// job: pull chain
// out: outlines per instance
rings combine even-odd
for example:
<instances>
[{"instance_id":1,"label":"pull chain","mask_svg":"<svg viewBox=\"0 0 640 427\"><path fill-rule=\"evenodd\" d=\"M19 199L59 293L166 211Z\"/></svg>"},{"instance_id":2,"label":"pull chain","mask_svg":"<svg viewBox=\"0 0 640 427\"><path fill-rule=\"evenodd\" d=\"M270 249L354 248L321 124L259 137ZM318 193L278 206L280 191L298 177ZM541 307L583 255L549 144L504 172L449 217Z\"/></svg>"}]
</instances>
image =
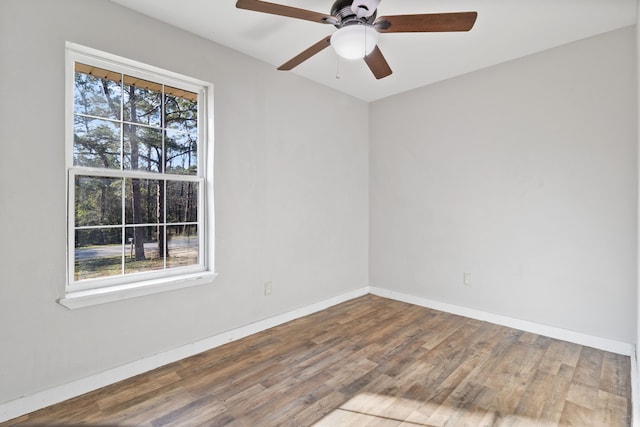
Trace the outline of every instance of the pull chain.
<instances>
[{"instance_id":1,"label":"pull chain","mask_svg":"<svg viewBox=\"0 0 640 427\"><path fill-rule=\"evenodd\" d=\"M335 78L338 79L340 79L340 56L338 55L336 55L336 60L337 58L336 65L336 74Z\"/></svg>"},{"instance_id":2,"label":"pull chain","mask_svg":"<svg viewBox=\"0 0 640 427\"><path fill-rule=\"evenodd\" d=\"M364 37L364 44L363 49L364 47L363 57L365 57L367 53L367 35L366 26L363 25Z\"/></svg>"}]
</instances>

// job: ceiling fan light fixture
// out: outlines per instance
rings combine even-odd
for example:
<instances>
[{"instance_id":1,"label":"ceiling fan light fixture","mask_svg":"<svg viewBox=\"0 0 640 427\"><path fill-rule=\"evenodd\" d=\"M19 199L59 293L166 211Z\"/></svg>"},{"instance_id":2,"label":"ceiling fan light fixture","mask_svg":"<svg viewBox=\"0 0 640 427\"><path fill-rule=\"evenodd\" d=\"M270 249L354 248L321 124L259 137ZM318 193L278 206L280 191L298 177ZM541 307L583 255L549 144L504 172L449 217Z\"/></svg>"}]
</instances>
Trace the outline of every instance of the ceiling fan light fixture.
<instances>
[{"instance_id":1,"label":"ceiling fan light fixture","mask_svg":"<svg viewBox=\"0 0 640 427\"><path fill-rule=\"evenodd\" d=\"M331 37L331 45L340 57L351 60L363 58L373 51L378 41L378 33L373 26L364 24L357 24L341 27Z\"/></svg>"}]
</instances>

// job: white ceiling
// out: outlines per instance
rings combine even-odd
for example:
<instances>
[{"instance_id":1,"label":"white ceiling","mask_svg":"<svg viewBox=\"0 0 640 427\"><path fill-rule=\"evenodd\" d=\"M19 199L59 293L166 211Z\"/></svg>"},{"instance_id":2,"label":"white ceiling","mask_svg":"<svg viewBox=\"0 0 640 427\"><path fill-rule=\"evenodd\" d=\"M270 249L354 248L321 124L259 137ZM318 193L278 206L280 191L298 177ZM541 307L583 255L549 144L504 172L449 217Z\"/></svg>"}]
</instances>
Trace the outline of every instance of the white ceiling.
<instances>
[{"instance_id":1,"label":"white ceiling","mask_svg":"<svg viewBox=\"0 0 640 427\"><path fill-rule=\"evenodd\" d=\"M392 75L380 80L375 79L363 61L339 61L340 78L336 78L338 66L337 54L329 47L290 71L322 84L366 101L371 101L591 36L635 24L637 0L382 0L377 16L405 14L478 11L478 18L472 31L457 33L424 33L380 34L379 45L393 71ZM235 0L111 0L119 4L269 63L275 68L334 31L334 26L239 9L235 9ZM271 0L269 1L329 14L333 0Z\"/></svg>"}]
</instances>

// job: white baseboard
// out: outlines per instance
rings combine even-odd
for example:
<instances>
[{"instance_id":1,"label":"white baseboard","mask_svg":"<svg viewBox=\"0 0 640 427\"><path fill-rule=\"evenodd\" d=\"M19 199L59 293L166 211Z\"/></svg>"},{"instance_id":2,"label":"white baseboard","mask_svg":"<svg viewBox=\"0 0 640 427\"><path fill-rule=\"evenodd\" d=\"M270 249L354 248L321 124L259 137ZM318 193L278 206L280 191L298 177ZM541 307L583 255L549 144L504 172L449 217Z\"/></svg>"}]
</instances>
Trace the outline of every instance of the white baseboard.
<instances>
[{"instance_id":1,"label":"white baseboard","mask_svg":"<svg viewBox=\"0 0 640 427\"><path fill-rule=\"evenodd\" d=\"M586 346L627 356L631 356L634 351L634 345L629 343L599 337L529 321L514 318L456 305L418 297L374 287L370 287L370 293L379 296L450 313L509 327Z\"/></svg>"},{"instance_id":2,"label":"white baseboard","mask_svg":"<svg viewBox=\"0 0 640 427\"><path fill-rule=\"evenodd\" d=\"M640 382L639 384L640 379L638 375L638 349L636 345L632 354L630 358L631 360L631 396L632 412L631 410L632 421L631 425L634 427L640 427L640 388L639 390Z\"/></svg>"},{"instance_id":3,"label":"white baseboard","mask_svg":"<svg viewBox=\"0 0 640 427\"><path fill-rule=\"evenodd\" d=\"M175 349L148 357L93 375L4 403L0 404L0 422L6 421L94 390L202 352L287 322L325 309L343 302L365 295L369 292L369 287L365 286L356 290L260 321L199 341L185 345Z\"/></svg>"},{"instance_id":4,"label":"white baseboard","mask_svg":"<svg viewBox=\"0 0 640 427\"><path fill-rule=\"evenodd\" d=\"M631 373L633 409L633 427L640 427L638 416L640 407L638 384L638 366L635 353L635 346L631 344L607 339L500 315L378 288L366 286L356 290L260 321L196 342L162 353L145 358L78 380L0 404L0 423L114 383L236 340L287 322L322 310L369 293L383 297L476 319L604 350L623 355L631 356Z\"/></svg>"}]
</instances>

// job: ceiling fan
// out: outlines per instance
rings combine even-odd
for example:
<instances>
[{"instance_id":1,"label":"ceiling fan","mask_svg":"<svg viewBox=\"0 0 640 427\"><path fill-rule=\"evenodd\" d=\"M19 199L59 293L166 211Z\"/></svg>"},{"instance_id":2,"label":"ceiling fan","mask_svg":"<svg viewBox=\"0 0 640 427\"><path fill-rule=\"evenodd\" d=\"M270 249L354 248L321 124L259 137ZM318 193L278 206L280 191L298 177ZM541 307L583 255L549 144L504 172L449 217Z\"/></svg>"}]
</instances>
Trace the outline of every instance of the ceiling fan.
<instances>
[{"instance_id":1,"label":"ceiling fan","mask_svg":"<svg viewBox=\"0 0 640 427\"><path fill-rule=\"evenodd\" d=\"M278 70L290 70L329 46L333 46L339 56L348 59L363 59L376 78L381 79L391 74L392 70L377 45L378 33L470 31L477 19L477 12L464 12L383 16L376 19L378 6L381 0L335 0L329 15L295 7L258 0L238 0L236 4L237 8L334 25L338 30L308 48L279 67Z\"/></svg>"}]
</instances>

